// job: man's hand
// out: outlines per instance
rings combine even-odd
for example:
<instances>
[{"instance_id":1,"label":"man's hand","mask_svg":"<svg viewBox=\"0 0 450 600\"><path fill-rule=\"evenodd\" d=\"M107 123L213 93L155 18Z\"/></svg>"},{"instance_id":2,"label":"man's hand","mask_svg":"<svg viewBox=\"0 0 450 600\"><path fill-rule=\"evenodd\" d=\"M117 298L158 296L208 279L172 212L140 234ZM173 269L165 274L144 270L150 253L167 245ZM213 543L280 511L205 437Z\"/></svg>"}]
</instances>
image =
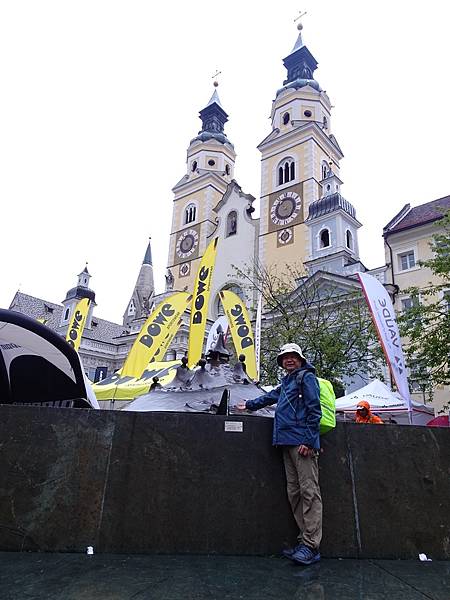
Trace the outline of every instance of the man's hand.
<instances>
[{"instance_id":1,"label":"man's hand","mask_svg":"<svg viewBox=\"0 0 450 600\"><path fill-rule=\"evenodd\" d=\"M236 409L241 411L246 410L246 404L245 402L243 403L239 403L236 405L235 406Z\"/></svg>"},{"instance_id":2,"label":"man's hand","mask_svg":"<svg viewBox=\"0 0 450 600\"><path fill-rule=\"evenodd\" d=\"M299 445L298 449L298 453L302 456L306 457L312 455L314 451L313 449L308 447L304 445Z\"/></svg>"}]
</instances>

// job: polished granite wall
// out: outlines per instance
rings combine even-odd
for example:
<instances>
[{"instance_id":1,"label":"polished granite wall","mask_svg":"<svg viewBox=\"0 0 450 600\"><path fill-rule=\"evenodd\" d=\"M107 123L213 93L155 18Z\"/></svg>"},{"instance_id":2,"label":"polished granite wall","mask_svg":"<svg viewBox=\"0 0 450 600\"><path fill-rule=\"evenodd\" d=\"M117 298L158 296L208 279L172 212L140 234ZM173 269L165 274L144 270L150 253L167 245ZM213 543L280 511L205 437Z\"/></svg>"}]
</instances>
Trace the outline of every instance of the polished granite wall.
<instances>
[{"instance_id":1,"label":"polished granite wall","mask_svg":"<svg viewBox=\"0 0 450 600\"><path fill-rule=\"evenodd\" d=\"M143 413L5 406L0 407L0 550L83 552L89 544L98 552L123 553L180 553L273 554L295 539L295 529L285 495L283 468L279 452L271 446L272 420L253 416L235 417L182 413ZM323 555L331 557L414 558L422 551L436 559L450 559L450 429L387 425L383 427L340 423L336 430L324 436L321 463L321 485L324 504ZM243 423L243 431L227 431L229 422Z\"/></svg>"}]
</instances>

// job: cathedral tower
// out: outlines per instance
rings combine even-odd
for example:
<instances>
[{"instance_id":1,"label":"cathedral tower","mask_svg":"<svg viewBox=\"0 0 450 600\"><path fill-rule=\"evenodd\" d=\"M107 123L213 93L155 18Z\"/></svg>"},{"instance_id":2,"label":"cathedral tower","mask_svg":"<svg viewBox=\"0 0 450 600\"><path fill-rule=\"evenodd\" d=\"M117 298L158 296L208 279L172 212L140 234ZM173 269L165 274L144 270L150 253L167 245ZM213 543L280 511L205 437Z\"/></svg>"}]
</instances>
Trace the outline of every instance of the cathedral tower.
<instances>
[{"instance_id":1,"label":"cathedral tower","mask_svg":"<svg viewBox=\"0 0 450 600\"><path fill-rule=\"evenodd\" d=\"M336 273L342 275L348 275L366 269L360 264L357 232L361 224L356 218L355 207L340 194L341 181L334 173L330 165L321 183L322 191L321 197L309 205L309 212L306 222L309 231L310 253L305 265L310 275L319 270Z\"/></svg>"},{"instance_id":2,"label":"cathedral tower","mask_svg":"<svg viewBox=\"0 0 450 600\"><path fill-rule=\"evenodd\" d=\"M338 178L339 162L343 155L337 142L331 131L331 102L314 77L317 61L302 41L302 25L298 24L299 34L293 50L283 61L287 71L287 78L276 94L271 113L272 132L257 146L261 153L261 197L259 255L261 263L268 268L276 266L281 273L286 265L301 264L310 256L309 230L305 224L310 204L322 196L321 182L327 174L330 161Z\"/></svg>"},{"instance_id":3,"label":"cathedral tower","mask_svg":"<svg viewBox=\"0 0 450 600\"><path fill-rule=\"evenodd\" d=\"M198 135L191 140L187 152L187 172L173 189L174 195L173 213L167 266L168 272L166 277L167 289L182 290L192 290L200 260L213 236L217 226L217 215L214 211L233 178L234 166L236 154L232 145L224 132L224 126L229 117L221 105L216 88L205 108L200 111L202 128ZM213 83L217 89L217 82Z\"/></svg>"}]
</instances>

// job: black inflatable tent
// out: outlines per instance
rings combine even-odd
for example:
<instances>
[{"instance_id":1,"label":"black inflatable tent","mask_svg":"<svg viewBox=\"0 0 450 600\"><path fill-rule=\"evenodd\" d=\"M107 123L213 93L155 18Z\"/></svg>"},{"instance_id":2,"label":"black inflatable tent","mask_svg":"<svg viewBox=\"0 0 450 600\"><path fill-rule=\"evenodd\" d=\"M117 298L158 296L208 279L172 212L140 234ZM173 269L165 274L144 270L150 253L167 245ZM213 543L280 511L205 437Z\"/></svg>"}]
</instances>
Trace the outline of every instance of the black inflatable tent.
<instances>
[{"instance_id":1,"label":"black inflatable tent","mask_svg":"<svg viewBox=\"0 0 450 600\"><path fill-rule=\"evenodd\" d=\"M79 356L69 344L55 332L35 320L13 311L0 309L0 404L34 404L44 406L84 408L90 408L91 404L87 400L87 392Z\"/></svg>"}]
</instances>

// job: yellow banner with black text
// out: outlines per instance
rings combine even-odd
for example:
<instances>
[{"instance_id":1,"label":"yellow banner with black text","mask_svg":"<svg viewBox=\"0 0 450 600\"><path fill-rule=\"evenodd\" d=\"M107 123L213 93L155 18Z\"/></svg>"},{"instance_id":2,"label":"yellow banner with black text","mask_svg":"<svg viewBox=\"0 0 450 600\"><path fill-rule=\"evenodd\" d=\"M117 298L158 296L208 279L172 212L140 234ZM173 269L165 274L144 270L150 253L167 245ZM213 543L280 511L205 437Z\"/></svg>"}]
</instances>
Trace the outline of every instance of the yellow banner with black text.
<instances>
[{"instance_id":1,"label":"yellow banner with black text","mask_svg":"<svg viewBox=\"0 0 450 600\"><path fill-rule=\"evenodd\" d=\"M89 298L83 298L78 302L70 319L70 320L66 336L66 341L77 351L78 351L81 341L82 336L89 310L90 302Z\"/></svg>"},{"instance_id":2,"label":"yellow banner with black text","mask_svg":"<svg viewBox=\"0 0 450 600\"><path fill-rule=\"evenodd\" d=\"M218 238L216 236L208 246L203 256L197 273L193 295L190 322L188 356L188 364L189 368L193 368L198 362L201 357L205 334L206 324L212 277L216 258Z\"/></svg>"},{"instance_id":3,"label":"yellow banner with black text","mask_svg":"<svg viewBox=\"0 0 450 600\"><path fill-rule=\"evenodd\" d=\"M190 294L186 292L178 292L165 299L152 313L142 327L137 338L134 343L121 370L121 377L129 376L137 378L141 377L145 369L151 360L156 356L161 360L165 357L163 355L169 346L181 323L181 316L187 308L192 298Z\"/></svg>"},{"instance_id":4,"label":"yellow banner with black text","mask_svg":"<svg viewBox=\"0 0 450 600\"><path fill-rule=\"evenodd\" d=\"M253 380L257 380L258 376L256 363L255 346L253 333L247 309L240 298L234 293L228 290L224 290L219 293L228 320L233 342L236 350L237 355L244 355L247 375Z\"/></svg>"}]
</instances>

